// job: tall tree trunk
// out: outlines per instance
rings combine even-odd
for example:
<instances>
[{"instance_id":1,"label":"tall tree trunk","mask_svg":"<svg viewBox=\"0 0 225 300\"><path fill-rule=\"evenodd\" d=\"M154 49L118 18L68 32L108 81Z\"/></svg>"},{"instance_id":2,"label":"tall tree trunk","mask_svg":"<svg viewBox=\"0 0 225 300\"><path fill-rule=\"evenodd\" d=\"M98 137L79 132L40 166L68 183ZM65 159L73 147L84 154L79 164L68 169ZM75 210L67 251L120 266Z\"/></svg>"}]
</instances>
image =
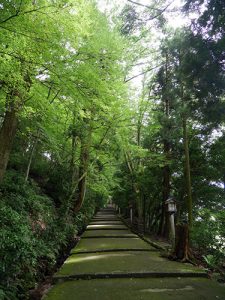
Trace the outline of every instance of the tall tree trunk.
<instances>
[{"instance_id":1,"label":"tall tree trunk","mask_svg":"<svg viewBox=\"0 0 225 300\"><path fill-rule=\"evenodd\" d=\"M2 182L8 163L11 150L13 142L16 132L18 120L15 108L12 105L11 109L7 110L5 114L4 120L2 126L0 130L0 182Z\"/></svg>"},{"instance_id":2,"label":"tall tree trunk","mask_svg":"<svg viewBox=\"0 0 225 300\"><path fill-rule=\"evenodd\" d=\"M185 160L185 175L186 181L185 179L186 184L187 200L188 218L189 227L191 228L193 223L192 203L192 199L191 182L190 164L189 149L188 133L187 128L187 120L184 116L183 121L183 140L184 144Z\"/></svg>"},{"instance_id":3,"label":"tall tree trunk","mask_svg":"<svg viewBox=\"0 0 225 300\"><path fill-rule=\"evenodd\" d=\"M75 154L77 149L77 145L79 138L80 137L76 136L73 135L72 137L71 152L70 170L71 178L71 193L73 189L73 186L76 176L78 176L78 171L75 165Z\"/></svg>"},{"instance_id":4,"label":"tall tree trunk","mask_svg":"<svg viewBox=\"0 0 225 300\"><path fill-rule=\"evenodd\" d=\"M15 135L16 135L17 126L18 122L18 118L17 113L20 111L24 104L24 101L21 96L19 90L14 89L9 93L7 94L6 99L6 110L3 123L0 130L0 183L2 182L8 163ZM24 77L25 84L24 86L28 93L31 85L31 80L28 73Z\"/></svg>"},{"instance_id":5,"label":"tall tree trunk","mask_svg":"<svg viewBox=\"0 0 225 300\"><path fill-rule=\"evenodd\" d=\"M31 147L30 155L26 171L25 178L25 184L27 181L29 176L30 170L31 165L32 161L35 148L38 141L37 138L33 143Z\"/></svg>"},{"instance_id":6,"label":"tall tree trunk","mask_svg":"<svg viewBox=\"0 0 225 300\"><path fill-rule=\"evenodd\" d=\"M139 116L137 127L137 145L140 146L141 136L141 128L142 124Z\"/></svg>"},{"instance_id":7,"label":"tall tree trunk","mask_svg":"<svg viewBox=\"0 0 225 300\"><path fill-rule=\"evenodd\" d=\"M146 198L144 194L143 199L143 231L145 234L146 228Z\"/></svg>"},{"instance_id":8,"label":"tall tree trunk","mask_svg":"<svg viewBox=\"0 0 225 300\"><path fill-rule=\"evenodd\" d=\"M170 194L170 180L171 174L169 165L165 165L163 171L163 213L165 217L164 227L162 231L163 236L168 237L169 235L169 216L166 212L165 201L169 198ZM170 146L169 142L165 140L164 143L164 153L168 161L170 154Z\"/></svg>"},{"instance_id":9,"label":"tall tree trunk","mask_svg":"<svg viewBox=\"0 0 225 300\"><path fill-rule=\"evenodd\" d=\"M164 166L163 171L163 180L162 199L162 203L161 208L162 212L161 217L159 229L159 234L165 237L169 237L169 216L166 211L165 202L169 197L170 195L170 180L171 176L170 167L168 163ZM168 74L168 54L166 51L165 77L165 84L163 94L164 110L164 114L166 117L167 122L169 120L170 110L170 102L167 94L168 86ZM169 139L171 134L170 130L169 125L170 124L166 123L164 128L166 135L164 138L163 143L163 151L167 161L170 159L170 143L168 139Z\"/></svg>"},{"instance_id":10,"label":"tall tree trunk","mask_svg":"<svg viewBox=\"0 0 225 300\"><path fill-rule=\"evenodd\" d=\"M79 178L77 183L73 189L70 196L69 201L73 199L74 197L75 191L76 193L77 191L75 199L76 198L74 206L74 212L78 212L81 208L85 198L88 169L90 157L90 150L92 138L92 128L91 124L87 124L86 130L86 134L81 137L80 138L81 145L80 158L79 174ZM106 130L98 145L99 146L103 143L111 127L111 124Z\"/></svg>"},{"instance_id":11,"label":"tall tree trunk","mask_svg":"<svg viewBox=\"0 0 225 300\"><path fill-rule=\"evenodd\" d=\"M79 139L75 130L75 112L73 112L72 128L71 133L71 139L72 137L71 144L71 157L69 171L70 169L71 179L71 191L72 191L75 178L75 168L74 164L76 149L77 148L76 146L78 139Z\"/></svg>"},{"instance_id":12,"label":"tall tree trunk","mask_svg":"<svg viewBox=\"0 0 225 300\"><path fill-rule=\"evenodd\" d=\"M71 151L71 155L70 166L70 170L71 174L73 174L74 164L75 148L76 138L73 134L72 136ZM72 181L73 183L73 180Z\"/></svg>"},{"instance_id":13,"label":"tall tree trunk","mask_svg":"<svg viewBox=\"0 0 225 300\"><path fill-rule=\"evenodd\" d=\"M191 251L189 243L189 226L186 224L178 224L180 225L176 225L176 235L175 246L170 256L171 258L176 260L180 260L183 262L191 262L193 261L193 257Z\"/></svg>"},{"instance_id":14,"label":"tall tree trunk","mask_svg":"<svg viewBox=\"0 0 225 300\"><path fill-rule=\"evenodd\" d=\"M169 216L166 211L165 201L169 198L170 194L170 169L168 165L166 165L163 169L163 193L162 197L161 212L162 210L161 216L159 228L159 234L165 237L168 237L169 235Z\"/></svg>"},{"instance_id":15,"label":"tall tree trunk","mask_svg":"<svg viewBox=\"0 0 225 300\"><path fill-rule=\"evenodd\" d=\"M139 231L143 231L144 217L144 208L143 201L144 203L143 198L143 194L138 188L138 192L136 194L137 205L138 211L138 227Z\"/></svg>"},{"instance_id":16,"label":"tall tree trunk","mask_svg":"<svg viewBox=\"0 0 225 300\"><path fill-rule=\"evenodd\" d=\"M135 172L134 167L131 160L129 156L129 153L125 151L124 154L127 166L131 176L133 190L135 193L136 206L138 214L138 218L139 224L142 224L143 222L143 206L142 195L140 191L140 189L135 179Z\"/></svg>"},{"instance_id":17,"label":"tall tree trunk","mask_svg":"<svg viewBox=\"0 0 225 300\"><path fill-rule=\"evenodd\" d=\"M83 204L85 198L86 188L87 175L89 163L90 149L91 142L91 138L92 132L90 127L88 130L87 136L81 138L81 148L80 157L79 176L79 180L77 188L77 195L74 207L74 211L77 212L80 210Z\"/></svg>"},{"instance_id":18,"label":"tall tree trunk","mask_svg":"<svg viewBox=\"0 0 225 300\"><path fill-rule=\"evenodd\" d=\"M143 193L138 186L138 185L136 182L135 185L134 189L136 194L136 198L138 211L138 226L140 231L144 230L144 226L143 226L145 221L144 220L145 210L144 197ZM142 119L143 117L141 111L138 119L137 130L137 145L140 146L141 144L141 135L142 123ZM141 166L141 161L139 157L137 160L137 170L139 170Z\"/></svg>"}]
</instances>

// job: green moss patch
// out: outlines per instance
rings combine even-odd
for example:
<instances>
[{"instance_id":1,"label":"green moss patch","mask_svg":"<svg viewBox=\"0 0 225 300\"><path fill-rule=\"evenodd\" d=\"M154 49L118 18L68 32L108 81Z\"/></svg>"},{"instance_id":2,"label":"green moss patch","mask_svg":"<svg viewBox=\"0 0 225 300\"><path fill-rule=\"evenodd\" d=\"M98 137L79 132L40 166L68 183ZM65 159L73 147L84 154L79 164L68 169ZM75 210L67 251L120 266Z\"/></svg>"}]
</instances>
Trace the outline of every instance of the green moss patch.
<instances>
[{"instance_id":1,"label":"green moss patch","mask_svg":"<svg viewBox=\"0 0 225 300\"><path fill-rule=\"evenodd\" d=\"M134 234L130 232L132 231L126 230L92 230L88 231L85 231L82 237L114 237L118 236L129 237L138 237Z\"/></svg>"},{"instance_id":2,"label":"green moss patch","mask_svg":"<svg viewBox=\"0 0 225 300\"><path fill-rule=\"evenodd\" d=\"M94 216L97 217L105 217L109 218L113 217L117 217L117 215L115 214L108 214L102 213L98 213Z\"/></svg>"},{"instance_id":3,"label":"green moss patch","mask_svg":"<svg viewBox=\"0 0 225 300\"><path fill-rule=\"evenodd\" d=\"M106 230L110 229L112 230L116 229L117 230L126 229L128 228L124 225L110 224L111 225L105 224L96 224L94 225L89 225L87 226L87 230L93 230L108 229Z\"/></svg>"},{"instance_id":4,"label":"green moss patch","mask_svg":"<svg viewBox=\"0 0 225 300\"><path fill-rule=\"evenodd\" d=\"M110 221L114 220L115 221L119 221L118 217L114 216L107 217L103 216L95 216L97 217L93 217L92 220L97 220Z\"/></svg>"},{"instance_id":5,"label":"green moss patch","mask_svg":"<svg viewBox=\"0 0 225 300\"><path fill-rule=\"evenodd\" d=\"M158 252L129 251L130 252L115 252L103 253L81 254L75 254L70 256L65 262L61 269L56 273L55 277L74 276L81 274L96 274L100 273L109 274L120 274L133 273L137 272L141 277L141 273L152 273L156 276L165 276L164 273L168 276L174 276L176 273L181 276L184 274L201 273L206 274L202 270L193 266L189 264L184 264L176 262L170 261L160 256Z\"/></svg>"},{"instance_id":6,"label":"green moss patch","mask_svg":"<svg viewBox=\"0 0 225 300\"><path fill-rule=\"evenodd\" d=\"M97 239L81 239L77 245L70 253L74 253L84 251L94 251L112 249L130 249L130 250L139 248L148 250L153 249L151 250L155 249L142 240L138 238L131 238L133 239L127 238L102 238Z\"/></svg>"},{"instance_id":7,"label":"green moss patch","mask_svg":"<svg viewBox=\"0 0 225 300\"><path fill-rule=\"evenodd\" d=\"M48 293L44 300L63 300L67 299L72 300L114 300L112 299L122 300L126 299L133 300L182 300L180 299L189 300L212 300L214 299L223 300L225 293L225 287L220 285L215 282L208 279L198 278L181 278L149 278L139 279L134 278L124 279L99 279L89 280L69 281L56 284Z\"/></svg>"},{"instance_id":8,"label":"green moss patch","mask_svg":"<svg viewBox=\"0 0 225 300\"><path fill-rule=\"evenodd\" d=\"M124 225L124 223L118 220L114 220L110 221L109 220L105 221L93 221L88 225Z\"/></svg>"}]
</instances>

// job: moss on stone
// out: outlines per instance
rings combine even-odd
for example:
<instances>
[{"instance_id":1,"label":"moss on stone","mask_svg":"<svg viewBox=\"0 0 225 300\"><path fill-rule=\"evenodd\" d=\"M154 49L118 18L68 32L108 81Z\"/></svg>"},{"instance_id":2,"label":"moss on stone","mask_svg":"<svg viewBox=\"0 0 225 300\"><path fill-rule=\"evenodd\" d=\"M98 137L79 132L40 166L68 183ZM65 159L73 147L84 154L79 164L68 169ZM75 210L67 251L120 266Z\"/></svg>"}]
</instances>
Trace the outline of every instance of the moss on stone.
<instances>
[{"instance_id":1,"label":"moss on stone","mask_svg":"<svg viewBox=\"0 0 225 300\"><path fill-rule=\"evenodd\" d=\"M76 254L72 255L67 259L62 267L55 276L70 276L82 274L86 274L105 273L110 274L142 272L165 273L195 273L201 272L201 270L189 264L184 264L177 262L170 261L160 256L158 252L151 252L131 251L126 252L118 252L83 254Z\"/></svg>"},{"instance_id":2,"label":"moss on stone","mask_svg":"<svg viewBox=\"0 0 225 300\"><path fill-rule=\"evenodd\" d=\"M81 239L74 249L72 249L71 253L74 253L84 251L94 251L112 249L135 249L139 248L146 249L150 249L154 250L154 248L150 246L150 245L139 238L100 238L96 239Z\"/></svg>"},{"instance_id":3,"label":"moss on stone","mask_svg":"<svg viewBox=\"0 0 225 300\"><path fill-rule=\"evenodd\" d=\"M93 221L88 225L102 225L100 224L105 225L105 224L109 225L115 225L113 224L118 225L124 225L124 223L118 220L114 220L110 221L106 220L108 221Z\"/></svg>"},{"instance_id":4,"label":"moss on stone","mask_svg":"<svg viewBox=\"0 0 225 300\"><path fill-rule=\"evenodd\" d=\"M214 300L223 300L225 293L225 287L218 284L208 279L198 278L153 278L137 279L131 278L129 279L102 279L69 281L57 284L49 291L48 295L44 297L44 300L109 300L122 300L126 299L133 300Z\"/></svg>"},{"instance_id":5,"label":"moss on stone","mask_svg":"<svg viewBox=\"0 0 225 300\"><path fill-rule=\"evenodd\" d=\"M110 224L111 225L105 224L95 224L93 225L89 225L87 226L87 230L96 230L105 229L109 230L107 229L115 230L113 229L117 230L120 229L118 230L122 229L127 230L127 227L125 225L121 224L117 225L119 224L112 224L114 225Z\"/></svg>"},{"instance_id":6,"label":"moss on stone","mask_svg":"<svg viewBox=\"0 0 225 300\"><path fill-rule=\"evenodd\" d=\"M121 227L121 223L115 215L99 213L92 221L93 225L82 236L83 238L73 250L71 255L54 277L55 281L64 278L65 282L58 283L52 288L44 299L47 300L63 300L67 299L72 300L122 300L126 299L133 300L178 300L182 299L187 300L200 300L225 299L225 288L209 280L201 278L179 278L179 276L195 276L205 274L205 272L189 264L183 264L176 262L170 261L160 256L160 253L156 251L138 251L137 249L152 249L151 246L142 240L128 229L117 230L118 226ZM94 278L95 276L108 277L103 279L79 280L67 280L75 276L85 278L89 275ZM131 278L134 276L152 275L159 278ZM108 222L112 222L106 231L106 229L95 230L105 226ZM129 278L110 278L110 275L115 277L120 276L126 276ZM103 252L96 252L106 250L110 251L112 249L120 251ZM129 249L129 251L121 251L122 249ZM85 251L90 253L80 253Z\"/></svg>"},{"instance_id":7,"label":"moss on stone","mask_svg":"<svg viewBox=\"0 0 225 300\"><path fill-rule=\"evenodd\" d=\"M99 237L103 236L104 237L114 237L118 236L131 237L136 237L138 236L132 233L128 229L120 230L104 230L104 229L102 230L85 231L82 237L95 237L95 236Z\"/></svg>"}]
</instances>

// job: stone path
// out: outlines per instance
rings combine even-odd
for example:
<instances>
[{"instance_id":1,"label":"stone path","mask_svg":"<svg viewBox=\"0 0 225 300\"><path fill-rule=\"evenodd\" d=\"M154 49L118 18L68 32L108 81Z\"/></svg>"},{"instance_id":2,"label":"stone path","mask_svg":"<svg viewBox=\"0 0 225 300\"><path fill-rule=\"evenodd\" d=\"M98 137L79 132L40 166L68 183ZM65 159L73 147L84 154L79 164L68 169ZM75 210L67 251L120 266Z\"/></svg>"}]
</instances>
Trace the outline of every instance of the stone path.
<instances>
[{"instance_id":1,"label":"stone path","mask_svg":"<svg viewBox=\"0 0 225 300\"><path fill-rule=\"evenodd\" d=\"M71 252L71 254L60 269L53 277L55 284L43 299L46 300L115 300L119 299L136 300L157 300L161 299L204 300L218 299L225 300L225 287L214 282L206 278L206 272L189 264L184 264L170 261L165 258L161 257L158 251L129 230L119 219L112 208L107 208L100 211L93 219L82 236L78 244Z\"/></svg>"}]
</instances>

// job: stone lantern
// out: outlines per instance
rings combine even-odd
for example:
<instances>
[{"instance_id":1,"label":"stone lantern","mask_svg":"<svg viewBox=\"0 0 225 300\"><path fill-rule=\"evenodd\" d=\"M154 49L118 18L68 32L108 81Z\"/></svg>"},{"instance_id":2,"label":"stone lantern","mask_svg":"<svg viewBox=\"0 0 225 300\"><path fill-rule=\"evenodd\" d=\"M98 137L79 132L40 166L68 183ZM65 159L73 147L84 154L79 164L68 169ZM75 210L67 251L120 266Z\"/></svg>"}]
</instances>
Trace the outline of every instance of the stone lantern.
<instances>
[{"instance_id":1,"label":"stone lantern","mask_svg":"<svg viewBox=\"0 0 225 300\"><path fill-rule=\"evenodd\" d=\"M165 202L167 210L168 213L172 214L176 213L177 210L176 205L176 201L174 197L169 197Z\"/></svg>"},{"instance_id":2,"label":"stone lantern","mask_svg":"<svg viewBox=\"0 0 225 300\"><path fill-rule=\"evenodd\" d=\"M174 248L175 244L175 227L174 216L177 210L176 205L176 201L174 197L170 197L165 201L166 209L167 213L169 214L170 228L170 234L172 242L172 245Z\"/></svg>"}]
</instances>

